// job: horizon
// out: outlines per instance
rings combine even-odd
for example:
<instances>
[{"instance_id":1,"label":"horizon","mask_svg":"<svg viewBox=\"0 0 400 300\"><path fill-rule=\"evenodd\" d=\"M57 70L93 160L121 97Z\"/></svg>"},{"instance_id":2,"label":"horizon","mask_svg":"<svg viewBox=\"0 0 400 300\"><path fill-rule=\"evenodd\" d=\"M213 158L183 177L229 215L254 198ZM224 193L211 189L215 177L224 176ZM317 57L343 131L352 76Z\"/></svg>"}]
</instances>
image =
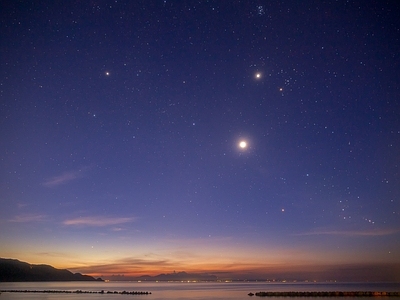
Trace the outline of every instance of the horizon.
<instances>
[{"instance_id":1,"label":"horizon","mask_svg":"<svg viewBox=\"0 0 400 300\"><path fill-rule=\"evenodd\" d=\"M98 266L90 266L78 268L61 268L44 262L40 263L32 263L14 258L5 258L20 261L33 265L49 265L58 269L66 269L73 273L79 273L109 281L133 281L144 280L155 281L157 276L166 276L169 278L157 279L159 281L244 281L289 282L287 283L300 282L306 282L313 283L322 282L335 282L339 283L354 282L400 282L399 272L400 268L400 264L393 265L383 264L353 264L331 265L295 266L292 265L283 267L279 266L273 269L269 268L260 271L261 267L256 270L239 270L235 272L228 272L225 270L193 270L189 271L183 270L178 270L149 273L123 273L124 269L117 270L113 264ZM173 279L178 275L187 275L191 277L184 279ZM200 279L205 276L215 276L216 278L212 280L208 279ZM117 272L122 270L122 274ZM189 279L194 276L198 276L191 279ZM357 281L353 280L357 277Z\"/></svg>"},{"instance_id":2,"label":"horizon","mask_svg":"<svg viewBox=\"0 0 400 300\"><path fill-rule=\"evenodd\" d=\"M6 1L0 4L2 43L0 49L0 257L11 257L34 264L42 263L94 276L124 275L129 276L153 275L181 270L190 273L208 273L225 278L291 278L295 280L400 281L400 76L400 4L389 1L303 1L300 6L295 0L273 2L261 0L236 1L154 0L145 1L107 0L60 4L45 0L39 3Z\"/></svg>"}]
</instances>

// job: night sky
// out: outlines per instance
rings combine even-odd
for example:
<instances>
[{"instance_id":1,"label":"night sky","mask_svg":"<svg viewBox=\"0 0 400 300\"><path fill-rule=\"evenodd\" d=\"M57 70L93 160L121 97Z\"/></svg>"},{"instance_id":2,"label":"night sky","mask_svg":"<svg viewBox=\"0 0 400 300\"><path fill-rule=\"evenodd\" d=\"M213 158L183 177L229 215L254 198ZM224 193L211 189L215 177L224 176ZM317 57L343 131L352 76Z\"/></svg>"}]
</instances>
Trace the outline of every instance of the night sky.
<instances>
[{"instance_id":1,"label":"night sky","mask_svg":"<svg viewBox=\"0 0 400 300\"><path fill-rule=\"evenodd\" d=\"M117 275L134 276L182 271L214 274L223 278L280 278L348 280L400 280L400 20L400 3L396 1L190 1L116 1L1 1L0 95L0 256L103 276Z\"/></svg>"}]
</instances>

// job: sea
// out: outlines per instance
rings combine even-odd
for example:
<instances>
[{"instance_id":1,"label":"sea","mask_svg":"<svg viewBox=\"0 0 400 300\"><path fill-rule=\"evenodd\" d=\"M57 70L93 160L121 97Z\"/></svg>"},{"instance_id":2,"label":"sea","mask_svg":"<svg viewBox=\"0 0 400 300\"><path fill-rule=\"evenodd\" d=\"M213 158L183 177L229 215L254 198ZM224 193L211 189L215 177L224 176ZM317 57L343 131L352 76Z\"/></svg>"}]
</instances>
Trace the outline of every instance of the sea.
<instances>
[{"instance_id":1,"label":"sea","mask_svg":"<svg viewBox=\"0 0 400 300\"><path fill-rule=\"evenodd\" d=\"M338 291L400 291L400 283L280 283L258 282L17 282L0 282L0 300L42 299L49 300L111 300L115 299L122 300L126 299L145 300L170 300L174 299L185 300L249 300L266 299L254 296L250 296L247 294L263 291ZM36 293L31 292L23 293L15 293L7 292L7 290L48 291L75 291L79 290L84 291L99 292L103 290L105 294L49 293ZM132 291L152 293L145 295L106 294L108 291L113 292ZM290 297L290 300L322 300L322 298L312 297ZM268 300L289 300L285 297L269 297ZM329 300L339 300L349 299L348 297L329 297ZM371 297L356 297L357 300L367 299L371 300ZM399 300L400 297L390 297L390 300ZM377 297L380 298L389 298L387 297Z\"/></svg>"}]
</instances>

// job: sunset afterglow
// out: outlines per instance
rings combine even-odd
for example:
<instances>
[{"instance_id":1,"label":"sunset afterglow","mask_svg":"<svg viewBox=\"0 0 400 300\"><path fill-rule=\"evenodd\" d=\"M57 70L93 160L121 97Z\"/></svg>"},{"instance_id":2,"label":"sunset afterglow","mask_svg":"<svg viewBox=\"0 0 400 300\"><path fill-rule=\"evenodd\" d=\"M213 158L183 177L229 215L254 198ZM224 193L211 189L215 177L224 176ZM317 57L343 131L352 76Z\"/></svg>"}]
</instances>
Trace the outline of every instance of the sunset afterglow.
<instances>
[{"instance_id":1,"label":"sunset afterglow","mask_svg":"<svg viewBox=\"0 0 400 300\"><path fill-rule=\"evenodd\" d=\"M0 11L2 18L0 96L1 100L0 153L0 257L16 259L32 264L45 264L110 280L136 280L140 276L182 272L211 275L219 280L266 280L372 282L400 282L400 121L399 6L396 1L205 1L49 1L3 1Z\"/></svg>"}]
</instances>

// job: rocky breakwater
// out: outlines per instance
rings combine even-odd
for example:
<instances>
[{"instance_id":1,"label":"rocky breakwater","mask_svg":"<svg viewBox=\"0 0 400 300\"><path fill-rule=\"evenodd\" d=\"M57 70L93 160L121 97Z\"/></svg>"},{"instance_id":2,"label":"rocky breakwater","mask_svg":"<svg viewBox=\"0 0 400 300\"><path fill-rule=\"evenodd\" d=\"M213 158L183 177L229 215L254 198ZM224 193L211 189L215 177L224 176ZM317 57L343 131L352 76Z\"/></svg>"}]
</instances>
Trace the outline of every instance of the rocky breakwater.
<instances>
[{"instance_id":1,"label":"rocky breakwater","mask_svg":"<svg viewBox=\"0 0 400 300\"><path fill-rule=\"evenodd\" d=\"M73 291L67 290L3 290L0 292L9 293L36 293L57 294L110 294L131 295L150 295L151 293L152 292L142 291L103 291L105 290L97 291L93 291L77 290Z\"/></svg>"},{"instance_id":2,"label":"rocky breakwater","mask_svg":"<svg viewBox=\"0 0 400 300\"><path fill-rule=\"evenodd\" d=\"M377 296L396 297L400 297L400 292L393 292L371 291L335 291L323 292L320 291L316 292L258 292L254 294L249 292L248 296L271 297L373 297Z\"/></svg>"}]
</instances>

